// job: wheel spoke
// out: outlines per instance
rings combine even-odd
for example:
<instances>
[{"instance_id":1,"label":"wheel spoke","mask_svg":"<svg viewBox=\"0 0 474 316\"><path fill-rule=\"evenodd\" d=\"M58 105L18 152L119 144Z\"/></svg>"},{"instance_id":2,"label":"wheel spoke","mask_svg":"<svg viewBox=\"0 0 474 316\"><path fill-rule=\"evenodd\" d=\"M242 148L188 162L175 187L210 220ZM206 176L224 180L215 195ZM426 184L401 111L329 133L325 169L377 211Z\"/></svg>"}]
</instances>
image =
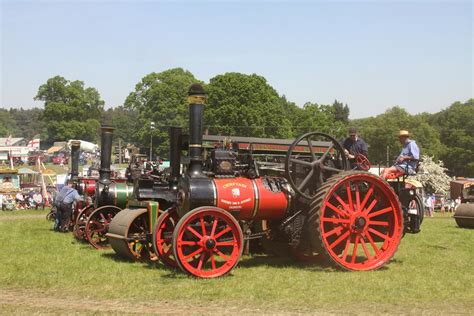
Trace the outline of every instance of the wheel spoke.
<instances>
[{"instance_id":1,"label":"wheel spoke","mask_svg":"<svg viewBox=\"0 0 474 316\"><path fill-rule=\"evenodd\" d=\"M365 254L368 260L371 260L372 258L369 253L365 242L363 238L360 238L360 241Z\"/></svg>"},{"instance_id":2,"label":"wheel spoke","mask_svg":"<svg viewBox=\"0 0 474 316\"><path fill-rule=\"evenodd\" d=\"M214 238L216 240L221 236L228 232L232 230L231 227L227 226L227 227L215 235Z\"/></svg>"},{"instance_id":3,"label":"wheel spoke","mask_svg":"<svg viewBox=\"0 0 474 316\"><path fill-rule=\"evenodd\" d=\"M364 214L368 214L373 208L377 203L379 201L376 199L374 199L369 206L364 212Z\"/></svg>"},{"instance_id":4,"label":"wheel spoke","mask_svg":"<svg viewBox=\"0 0 474 316\"><path fill-rule=\"evenodd\" d=\"M327 202L326 205L327 206L332 210L338 214L343 217L348 217L349 215L342 210L339 209L333 205L329 202Z\"/></svg>"},{"instance_id":5,"label":"wheel spoke","mask_svg":"<svg viewBox=\"0 0 474 316\"><path fill-rule=\"evenodd\" d=\"M231 240L233 241L217 242L216 241L216 246L234 246L235 244L235 240Z\"/></svg>"},{"instance_id":6,"label":"wheel spoke","mask_svg":"<svg viewBox=\"0 0 474 316\"><path fill-rule=\"evenodd\" d=\"M334 146L333 142L328 148L325 153L321 156L320 161L324 161L325 160L327 156L334 147Z\"/></svg>"},{"instance_id":7,"label":"wheel spoke","mask_svg":"<svg viewBox=\"0 0 474 316\"><path fill-rule=\"evenodd\" d=\"M300 164L308 167L312 167L312 166L311 162L307 162L307 161L294 158L290 158L290 161L296 164Z\"/></svg>"},{"instance_id":8,"label":"wheel spoke","mask_svg":"<svg viewBox=\"0 0 474 316\"><path fill-rule=\"evenodd\" d=\"M336 227L328 232L324 233L323 236L325 238L326 238L336 233L341 233L339 232L343 229L342 228L341 226L336 226Z\"/></svg>"},{"instance_id":9,"label":"wheel spoke","mask_svg":"<svg viewBox=\"0 0 474 316\"><path fill-rule=\"evenodd\" d=\"M350 236L350 231L347 230L347 231L338 238L331 244L330 243L329 247L331 250L336 246L342 241L347 238L348 238L349 234Z\"/></svg>"},{"instance_id":10,"label":"wheel spoke","mask_svg":"<svg viewBox=\"0 0 474 316\"><path fill-rule=\"evenodd\" d=\"M312 144L312 143L309 137L307 138L306 138L308 145L310 153L311 153L312 161L315 161L316 159L316 158Z\"/></svg>"},{"instance_id":11,"label":"wheel spoke","mask_svg":"<svg viewBox=\"0 0 474 316\"><path fill-rule=\"evenodd\" d=\"M223 259L227 261L229 258L216 248L214 248L214 252Z\"/></svg>"},{"instance_id":12,"label":"wheel spoke","mask_svg":"<svg viewBox=\"0 0 474 316\"><path fill-rule=\"evenodd\" d=\"M356 258L358 245L360 236L358 235L356 235L354 244L353 251L351 259L351 263L354 264Z\"/></svg>"},{"instance_id":13,"label":"wheel spoke","mask_svg":"<svg viewBox=\"0 0 474 316\"><path fill-rule=\"evenodd\" d=\"M203 253L201 253L198 264L196 268L199 270L201 270L203 265L204 261L205 254Z\"/></svg>"},{"instance_id":14,"label":"wheel spoke","mask_svg":"<svg viewBox=\"0 0 474 316\"><path fill-rule=\"evenodd\" d=\"M368 225L381 226L389 226L389 223L388 222L380 221L368 221Z\"/></svg>"},{"instance_id":15,"label":"wheel spoke","mask_svg":"<svg viewBox=\"0 0 474 316\"><path fill-rule=\"evenodd\" d=\"M364 232L363 236L365 236L369 241L369 242L374 250L376 254L377 255L379 251L379 250L375 244L372 238L369 233L365 234Z\"/></svg>"},{"instance_id":16,"label":"wheel spoke","mask_svg":"<svg viewBox=\"0 0 474 316\"><path fill-rule=\"evenodd\" d=\"M359 187L358 183L355 183L355 189L356 203L357 211L361 212L360 195Z\"/></svg>"},{"instance_id":17,"label":"wheel spoke","mask_svg":"<svg viewBox=\"0 0 474 316\"><path fill-rule=\"evenodd\" d=\"M179 240L178 239L177 244L181 246L182 245L196 246L198 243L195 241L189 241ZM163 239L163 243L165 242Z\"/></svg>"},{"instance_id":18,"label":"wheel spoke","mask_svg":"<svg viewBox=\"0 0 474 316\"><path fill-rule=\"evenodd\" d=\"M364 209L365 206L368 201L374 190L374 189L373 185L371 185L364 198L364 199L361 204L361 209Z\"/></svg>"},{"instance_id":19,"label":"wheel spoke","mask_svg":"<svg viewBox=\"0 0 474 316\"><path fill-rule=\"evenodd\" d=\"M302 191L307 185L309 181L312 177L314 172L314 170L311 170L310 172L300 184L298 187L298 190Z\"/></svg>"},{"instance_id":20,"label":"wheel spoke","mask_svg":"<svg viewBox=\"0 0 474 316\"><path fill-rule=\"evenodd\" d=\"M333 218L328 218L324 217L326 218L322 218L323 223L324 222L341 223L350 223L350 220L349 219Z\"/></svg>"},{"instance_id":21,"label":"wheel spoke","mask_svg":"<svg viewBox=\"0 0 474 316\"><path fill-rule=\"evenodd\" d=\"M337 193L334 193L334 196L338 202L342 205L344 209L347 213L348 214L349 214L353 213L353 209L349 209L348 205L347 205Z\"/></svg>"},{"instance_id":22,"label":"wheel spoke","mask_svg":"<svg viewBox=\"0 0 474 316\"><path fill-rule=\"evenodd\" d=\"M211 253L210 257L211 261L211 266L213 270L216 269L216 264L214 256L214 253Z\"/></svg>"},{"instance_id":23,"label":"wheel spoke","mask_svg":"<svg viewBox=\"0 0 474 316\"><path fill-rule=\"evenodd\" d=\"M378 211L374 212L370 214L368 214L369 219L370 218L375 217L382 214L392 211L393 209L392 207L388 207L383 209L382 209Z\"/></svg>"},{"instance_id":24,"label":"wheel spoke","mask_svg":"<svg viewBox=\"0 0 474 316\"><path fill-rule=\"evenodd\" d=\"M346 243L343 254L342 260L345 261L346 261L346 260L350 246L350 238L348 238L346 242Z\"/></svg>"},{"instance_id":25,"label":"wheel spoke","mask_svg":"<svg viewBox=\"0 0 474 316\"><path fill-rule=\"evenodd\" d=\"M215 231L217 226L218 220L216 219L214 219L212 226L210 237L214 237Z\"/></svg>"},{"instance_id":26,"label":"wheel spoke","mask_svg":"<svg viewBox=\"0 0 474 316\"><path fill-rule=\"evenodd\" d=\"M349 208L353 210L354 209L353 204L351 190L350 186L350 182L347 182L346 185L346 193L348 198L349 204Z\"/></svg>"},{"instance_id":27,"label":"wheel spoke","mask_svg":"<svg viewBox=\"0 0 474 316\"><path fill-rule=\"evenodd\" d=\"M202 236L206 236L207 233L206 230L203 215L202 217L201 215L200 220L202 231Z\"/></svg>"},{"instance_id":28,"label":"wheel spoke","mask_svg":"<svg viewBox=\"0 0 474 316\"><path fill-rule=\"evenodd\" d=\"M200 239L203 237L195 230L195 229L188 225L186 228L188 230L192 233L197 237Z\"/></svg>"},{"instance_id":29,"label":"wheel spoke","mask_svg":"<svg viewBox=\"0 0 474 316\"><path fill-rule=\"evenodd\" d=\"M185 261L186 260L190 258L195 256L203 251L203 248L198 248L197 250L185 256L184 257Z\"/></svg>"},{"instance_id":30,"label":"wheel spoke","mask_svg":"<svg viewBox=\"0 0 474 316\"><path fill-rule=\"evenodd\" d=\"M372 233L385 240L389 240L389 236L379 232L376 230L372 228L370 228L369 227L368 232Z\"/></svg>"},{"instance_id":31,"label":"wheel spoke","mask_svg":"<svg viewBox=\"0 0 474 316\"><path fill-rule=\"evenodd\" d=\"M342 172L342 170L335 168L324 165L322 165L321 168L322 169L326 171L330 171L340 173L338 172Z\"/></svg>"}]
</instances>

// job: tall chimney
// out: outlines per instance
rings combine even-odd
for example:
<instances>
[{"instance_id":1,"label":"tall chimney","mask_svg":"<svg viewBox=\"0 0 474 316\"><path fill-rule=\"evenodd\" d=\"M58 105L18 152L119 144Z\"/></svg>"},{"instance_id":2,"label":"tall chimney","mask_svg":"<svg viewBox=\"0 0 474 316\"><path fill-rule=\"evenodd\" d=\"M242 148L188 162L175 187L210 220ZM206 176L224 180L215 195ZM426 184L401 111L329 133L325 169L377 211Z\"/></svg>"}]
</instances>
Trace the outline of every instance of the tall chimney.
<instances>
[{"instance_id":1,"label":"tall chimney","mask_svg":"<svg viewBox=\"0 0 474 316\"><path fill-rule=\"evenodd\" d=\"M111 175L111 168L110 170L111 165L112 145L112 141L114 128L110 126L101 126L101 164L99 172L99 182L105 185L110 184L111 180L110 181Z\"/></svg>"},{"instance_id":2,"label":"tall chimney","mask_svg":"<svg viewBox=\"0 0 474 316\"><path fill-rule=\"evenodd\" d=\"M204 109L204 105L206 97L203 88L200 84L196 83L191 85L188 92L189 114L189 150L190 164L188 170L188 175L191 177L203 177L202 170L203 165L202 158L202 118Z\"/></svg>"},{"instance_id":3,"label":"tall chimney","mask_svg":"<svg viewBox=\"0 0 474 316\"><path fill-rule=\"evenodd\" d=\"M169 155L171 171L170 178L170 185L173 186L177 185L178 179L180 175L181 160L182 134L182 128L180 127L171 126L169 130L170 142L170 150Z\"/></svg>"},{"instance_id":4,"label":"tall chimney","mask_svg":"<svg viewBox=\"0 0 474 316\"><path fill-rule=\"evenodd\" d=\"M77 178L79 174L79 160L80 148L81 142L76 140L72 141L71 142L71 174L70 172L71 179Z\"/></svg>"}]
</instances>

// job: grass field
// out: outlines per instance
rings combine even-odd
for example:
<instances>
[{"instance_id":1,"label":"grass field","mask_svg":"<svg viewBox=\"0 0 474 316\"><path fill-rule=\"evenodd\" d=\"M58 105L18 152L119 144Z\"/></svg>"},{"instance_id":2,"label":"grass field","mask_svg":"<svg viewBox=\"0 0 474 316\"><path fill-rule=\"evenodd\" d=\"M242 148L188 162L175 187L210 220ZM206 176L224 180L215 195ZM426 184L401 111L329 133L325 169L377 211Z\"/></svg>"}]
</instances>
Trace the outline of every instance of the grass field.
<instances>
[{"instance_id":1,"label":"grass field","mask_svg":"<svg viewBox=\"0 0 474 316\"><path fill-rule=\"evenodd\" d=\"M392 263L377 271L356 273L343 272L319 265L309 265L299 264L290 259L261 256L244 258L231 276L210 280L195 279L165 268L159 264L133 263L119 259L110 251L97 251L84 244L76 243L70 234L58 234L51 231L51 224L42 217L27 217L47 212L23 211L23 214L6 216L0 212L0 313L93 313L98 314L119 312L149 314L198 313L263 313L274 314L297 313L354 313L469 314L474 312L474 230L458 229L453 220L447 216L424 220L421 234L405 236Z\"/></svg>"}]
</instances>

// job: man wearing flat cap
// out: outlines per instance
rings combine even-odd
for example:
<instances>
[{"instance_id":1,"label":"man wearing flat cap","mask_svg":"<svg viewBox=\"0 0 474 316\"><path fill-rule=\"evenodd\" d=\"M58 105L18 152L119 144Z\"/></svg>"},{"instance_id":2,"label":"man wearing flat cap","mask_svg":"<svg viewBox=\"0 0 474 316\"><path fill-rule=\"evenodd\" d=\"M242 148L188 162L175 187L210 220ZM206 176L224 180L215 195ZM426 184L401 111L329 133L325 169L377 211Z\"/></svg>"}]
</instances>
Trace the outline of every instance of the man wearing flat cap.
<instances>
[{"instance_id":1,"label":"man wearing flat cap","mask_svg":"<svg viewBox=\"0 0 474 316\"><path fill-rule=\"evenodd\" d=\"M358 167L356 161L356 156L361 155L368 157L368 146L366 142L358 136L357 129L351 126L348 130L349 137L346 138L343 144L344 149L346 156L351 164L351 168L353 169Z\"/></svg>"},{"instance_id":2,"label":"man wearing flat cap","mask_svg":"<svg viewBox=\"0 0 474 316\"><path fill-rule=\"evenodd\" d=\"M395 174L399 176L407 174L414 174L420 157L420 151L418 146L415 141L410 139L410 133L406 130L401 130L399 133L399 140L403 147L394 165L389 168L385 168L381 176L386 179L391 174Z\"/></svg>"}]
</instances>

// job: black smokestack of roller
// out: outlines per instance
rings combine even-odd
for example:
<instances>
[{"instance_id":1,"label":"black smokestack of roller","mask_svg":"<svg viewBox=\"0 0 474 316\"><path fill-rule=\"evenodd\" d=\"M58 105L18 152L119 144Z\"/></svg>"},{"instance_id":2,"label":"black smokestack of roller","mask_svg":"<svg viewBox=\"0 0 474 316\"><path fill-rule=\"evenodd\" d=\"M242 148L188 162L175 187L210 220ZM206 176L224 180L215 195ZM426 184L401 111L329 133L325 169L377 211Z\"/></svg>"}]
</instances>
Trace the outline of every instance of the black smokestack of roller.
<instances>
[{"instance_id":1,"label":"black smokestack of roller","mask_svg":"<svg viewBox=\"0 0 474 316\"><path fill-rule=\"evenodd\" d=\"M173 186L177 184L178 178L180 175L181 151L182 141L181 137L182 133L182 127L175 127L171 126L169 130L170 142L170 150L169 155L171 171L170 180L170 185Z\"/></svg>"},{"instance_id":2,"label":"black smokestack of roller","mask_svg":"<svg viewBox=\"0 0 474 316\"><path fill-rule=\"evenodd\" d=\"M71 175L70 173L71 179L74 179L78 177L79 173L79 163L80 145L80 141L72 141L71 144Z\"/></svg>"},{"instance_id":3,"label":"black smokestack of roller","mask_svg":"<svg viewBox=\"0 0 474 316\"><path fill-rule=\"evenodd\" d=\"M189 149L190 165L188 171L189 177L203 177L202 170L203 165L202 158L202 121L205 101L206 97L202 86L198 83L191 85L188 92L189 114Z\"/></svg>"},{"instance_id":4,"label":"black smokestack of roller","mask_svg":"<svg viewBox=\"0 0 474 316\"><path fill-rule=\"evenodd\" d=\"M112 144L113 134L114 128L110 126L101 126L101 164L99 172L99 182L106 185L110 184L111 172L111 166Z\"/></svg>"}]
</instances>

